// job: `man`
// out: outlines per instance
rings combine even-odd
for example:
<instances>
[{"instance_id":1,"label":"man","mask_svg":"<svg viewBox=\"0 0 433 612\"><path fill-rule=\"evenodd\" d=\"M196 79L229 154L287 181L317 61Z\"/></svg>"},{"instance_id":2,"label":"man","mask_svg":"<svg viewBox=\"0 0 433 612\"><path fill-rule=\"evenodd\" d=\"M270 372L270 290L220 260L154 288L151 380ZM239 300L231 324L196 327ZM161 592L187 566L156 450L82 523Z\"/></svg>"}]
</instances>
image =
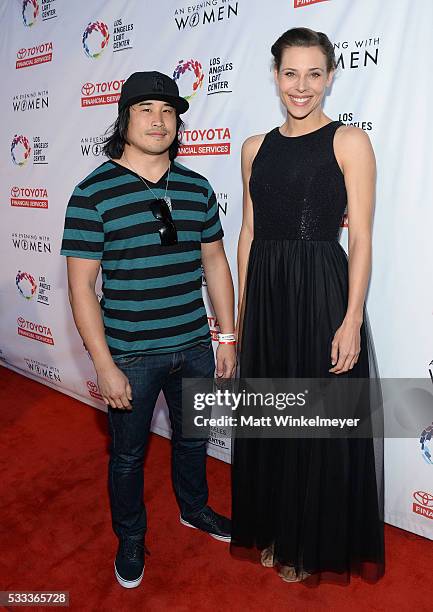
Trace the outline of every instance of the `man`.
<instances>
[{"instance_id":1,"label":"man","mask_svg":"<svg viewBox=\"0 0 433 612\"><path fill-rule=\"evenodd\" d=\"M207 506L208 494L206 475L206 440L187 439L182 436L182 412L181 393L182 377L214 377L215 364L206 313L201 292L201 263L206 276L208 289L221 329L216 371L217 377L230 378L235 369L233 285L222 242L223 233L214 192L206 179L175 161L179 143L180 115L188 109L188 102L180 96L175 81L158 72L139 72L131 75L124 83L118 105L119 115L103 150L110 159L98 167L76 187L68 205L61 253L67 257L70 301L76 326L91 356L97 373L99 389L107 405L111 442L109 468L109 489L113 529L119 540L114 573L121 586L132 588L140 584L144 570L146 514L143 498L143 461L154 407L160 390L165 394L172 427L172 477L182 524L208 533L218 539L230 541L230 521ZM101 265L103 282L103 298L99 306L95 291L95 282Z\"/></svg>"}]
</instances>

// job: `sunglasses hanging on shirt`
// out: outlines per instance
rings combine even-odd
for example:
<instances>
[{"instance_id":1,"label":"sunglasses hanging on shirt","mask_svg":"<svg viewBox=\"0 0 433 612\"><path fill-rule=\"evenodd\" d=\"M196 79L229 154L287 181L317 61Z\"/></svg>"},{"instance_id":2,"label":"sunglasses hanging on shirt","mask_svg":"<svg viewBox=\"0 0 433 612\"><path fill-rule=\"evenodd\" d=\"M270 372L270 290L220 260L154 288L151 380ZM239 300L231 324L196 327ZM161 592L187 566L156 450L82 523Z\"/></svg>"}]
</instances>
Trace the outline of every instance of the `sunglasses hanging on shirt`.
<instances>
[{"instance_id":1,"label":"sunglasses hanging on shirt","mask_svg":"<svg viewBox=\"0 0 433 612\"><path fill-rule=\"evenodd\" d=\"M168 183L169 181L171 166L171 162L169 163L168 172L166 183L165 194L163 198L158 198L142 176L138 174L124 155L125 160L133 171L141 180L147 188L154 196L155 200L148 202L149 208L155 218L163 224L163 227L159 228L158 232L160 237L161 246L171 246L178 243L177 231L171 214L172 207L171 198L167 196Z\"/></svg>"},{"instance_id":2,"label":"sunglasses hanging on shirt","mask_svg":"<svg viewBox=\"0 0 433 612\"><path fill-rule=\"evenodd\" d=\"M177 231L175 226L167 203L165 199L156 199L148 203L153 216L164 225L158 230L162 247L163 246L170 246L178 243L177 235Z\"/></svg>"}]
</instances>

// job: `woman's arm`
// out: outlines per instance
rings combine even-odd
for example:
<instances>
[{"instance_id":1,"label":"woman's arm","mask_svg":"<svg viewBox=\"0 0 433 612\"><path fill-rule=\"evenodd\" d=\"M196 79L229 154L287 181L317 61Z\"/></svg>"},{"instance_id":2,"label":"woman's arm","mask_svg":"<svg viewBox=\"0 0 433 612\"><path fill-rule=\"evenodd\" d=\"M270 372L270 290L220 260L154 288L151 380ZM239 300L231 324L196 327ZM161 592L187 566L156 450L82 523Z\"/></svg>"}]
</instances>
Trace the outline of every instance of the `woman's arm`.
<instances>
[{"instance_id":1,"label":"woman's arm","mask_svg":"<svg viewBox=\"0 0 433 612\"><path fill-rule=\"evenodd\" d=\"M251 169L253 161L263 141L265 134L249 137L243 144L241 154L241 164L243 187L243 215L237 250L238 270L238 315L236 327L239 332L239 323L241 315L246 278L247 267L251 244L254 236L253 209L249 188L249 182L251 174Z\"/></svg>"},{"instance_id":2,"label":"woman's arm","mask_svg":"<svg viewBox=\"0 0 433 612\"><path fill-rule=\"evenodd\" d=\"M360 328L363 321L363 310L371 269L372 221L373 216L376 173L375 156L368 135L359 128L348 126L338 130L335 137L335 154L344 174L348 200L348 213L349 235L348 247L349 263L349 293L347 311L342 324L335 334L332 346L331 359L333 367L329 371L337 374L346 372L357 363L360 350Z\"/></svg>"}]
</instances>

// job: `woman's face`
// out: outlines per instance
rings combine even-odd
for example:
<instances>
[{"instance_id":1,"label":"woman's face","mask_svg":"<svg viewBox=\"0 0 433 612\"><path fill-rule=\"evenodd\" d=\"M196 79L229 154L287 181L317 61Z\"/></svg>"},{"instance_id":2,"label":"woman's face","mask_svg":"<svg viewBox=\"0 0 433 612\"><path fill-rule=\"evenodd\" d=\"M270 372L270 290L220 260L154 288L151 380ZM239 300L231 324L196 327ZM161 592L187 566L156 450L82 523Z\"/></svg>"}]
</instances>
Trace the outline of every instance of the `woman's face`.
<instances>
[{"instance_id":1,"label":"woman's face","mask_svg":"<svg viewBox=\"0 0 433 612\"><path fill-rule=\"evenodd\" d=\"M298 119L302 119L321 106L322 100L326 89L331 83L334 71L327 73L326 58L320 47L315 46L311 47L286 47L283 52L280 70L275 69L275 77L279 90L282 102L292 116Z\"/></svg>"}]
</instances>

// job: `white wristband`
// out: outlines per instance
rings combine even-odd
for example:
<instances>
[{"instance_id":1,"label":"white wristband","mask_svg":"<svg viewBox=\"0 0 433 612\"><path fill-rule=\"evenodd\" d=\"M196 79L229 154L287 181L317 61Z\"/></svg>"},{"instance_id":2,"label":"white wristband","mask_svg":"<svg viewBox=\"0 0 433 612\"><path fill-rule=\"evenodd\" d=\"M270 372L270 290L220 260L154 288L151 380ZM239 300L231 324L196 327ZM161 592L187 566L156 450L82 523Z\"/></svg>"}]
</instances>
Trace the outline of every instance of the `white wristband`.
<instances>
[{"instance_id":1,"label":"white wristband","mask_svg":"<svg viewBox=\"0 0 433 612\"><path fill-rule=\"evenodd\" d=\"M218 341L221 343L229 343L234 342L236 341L236 337L234 333L218 333Z\"/></svg>"}]
</instances>

